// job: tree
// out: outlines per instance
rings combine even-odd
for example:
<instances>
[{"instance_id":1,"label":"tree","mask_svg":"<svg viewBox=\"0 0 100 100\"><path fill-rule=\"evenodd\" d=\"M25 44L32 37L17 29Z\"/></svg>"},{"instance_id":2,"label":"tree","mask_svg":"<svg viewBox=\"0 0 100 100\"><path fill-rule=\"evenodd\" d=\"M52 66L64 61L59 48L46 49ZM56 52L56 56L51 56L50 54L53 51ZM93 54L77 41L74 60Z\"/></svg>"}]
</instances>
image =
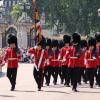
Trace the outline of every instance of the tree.
<instances>
[{"instance_id":1,"label":"tree","mask_svg":"<svg viewBox=\"0 0 100 100\"><path fill-rule=\"evenodd\" d=\"M53 28L55 24L58 28L58 30L63 28L63 24L64 26L65 24L66 32L72 33L76 31L80 33L83 33L88 34L92 32L94 32L98 30L100 26L100 20L97 16L97 10L99 9L100 5L100 1L98 0L36 0L37 7L40 15L40 17L44 8L44 10L46 14L46 20L47 24L49 24L51 29L52 28ZM34 13L33 2L32 0L28 0L26 1L30 2L31 8L28 12L27 10L28 15L34 20L33 15L34 17ZM15 17L12 18L17 18L18 13L15 8L15 12L14 10L13 13Z\"/></svg>"},{"instance_id":2,"label":"tree","mask_svg":"<svg viewBox=\"0 0 100 100\"><path fill-rule=\"evenodd\" d=\"M14 5L10 14L11 14L12 17L14 22L17 22L18 19L20 15L21 17L22 11L23 10L21 10L19 5L17 4L18 5Z\"/></svg>"}]
</instances>

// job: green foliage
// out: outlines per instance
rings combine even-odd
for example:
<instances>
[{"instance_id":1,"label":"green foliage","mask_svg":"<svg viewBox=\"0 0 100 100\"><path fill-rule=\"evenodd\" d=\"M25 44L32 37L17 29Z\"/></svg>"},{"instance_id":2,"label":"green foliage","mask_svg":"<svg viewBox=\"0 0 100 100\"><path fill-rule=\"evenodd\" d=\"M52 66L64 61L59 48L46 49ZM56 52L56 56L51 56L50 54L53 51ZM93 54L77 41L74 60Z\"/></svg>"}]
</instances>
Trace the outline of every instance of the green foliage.
<instances>
[{"instance_id":1,"label":"green foliage","mask_svg":"<svg viewBox=\"0 0 100 100\"><path fill-rule=\"evenodd\" d=\"M72 33L76 31L80 33L90 34L88 33L93 32L94 32L98 30L100 27L100 20L97 15L97 10L99 9L100 5L100 0L36 0L38 10L40 15L41 15L41 14L43 10L43 8L46 14L46 21L51 27L52 28L55 24L59 29L61 26L61 29L64 23L66 27L66 31L70 33ZM28 0L26 1L30 2L31 7L30 11L27 11L28 15L34 20L33 16L34 12L33 6L33 2L32 1L34 0ZM13 14L11 15L16 16L13 18L17 18L17 15L20 13L16 11L18 10L16 10L12 12ZM58 25L57 23L56 25L57 21L59 21ZM15 14L16 13L18 14Z\"/></svg>"},{"instance_id":2,"label":"green foliage","mask_svg":"<svg viewBox=\"0 0 100 100\"><path fill-rule=\"evenodd\" d=\"M10 14L12 17L15 23L18 19L20 15L21 16L22 11L21 10L19 5L17 4L18 5L14 5Z\"/></svg>"}]
</instances>

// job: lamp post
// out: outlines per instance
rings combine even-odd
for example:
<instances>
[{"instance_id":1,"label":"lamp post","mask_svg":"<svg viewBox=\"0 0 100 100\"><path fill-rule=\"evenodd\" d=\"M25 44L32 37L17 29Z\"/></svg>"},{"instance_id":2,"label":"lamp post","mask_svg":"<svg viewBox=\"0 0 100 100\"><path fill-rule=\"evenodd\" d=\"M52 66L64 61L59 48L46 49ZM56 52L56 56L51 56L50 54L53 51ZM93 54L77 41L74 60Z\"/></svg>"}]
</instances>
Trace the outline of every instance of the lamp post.
<instances>
[{"instance_id":1,"label":"lamp post","mask_svg":"<svg viewBox=\"0 0 100 100\"><path fill-rule=\"evenodd\" d=\"M98 10L98 20L100 17L100 7ZM99 31L100 33L100 29L99 27Z\"/></svg>"}]
</instances>

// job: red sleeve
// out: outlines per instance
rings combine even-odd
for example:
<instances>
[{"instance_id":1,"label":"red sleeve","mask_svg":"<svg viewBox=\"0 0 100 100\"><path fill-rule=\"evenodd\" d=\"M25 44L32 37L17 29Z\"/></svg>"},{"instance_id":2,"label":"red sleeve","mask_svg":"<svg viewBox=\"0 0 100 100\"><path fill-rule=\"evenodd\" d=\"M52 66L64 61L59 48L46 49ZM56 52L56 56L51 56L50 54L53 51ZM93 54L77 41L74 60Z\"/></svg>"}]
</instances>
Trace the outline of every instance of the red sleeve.
<instances>
[{"instance_id":1,"label":"red sleeve","mask_svg":"<svg viewBox=\"0 0 100 100\"><path fill-rule=\"evenodd\" d=\"M63 57L66 59L68 59L70 54L70 50L69 48L66 52L65 56Z\"/></svg>"},{"instance_id":2,"label":"red sleeve","mask_svg":"<svg viewBox=\"0 0 100 100\"><path fill-rule=\"evenodd\" d=\"M87 61L88 57L88 51L86 51L84 59L85 58Z\"/></svg>"},{"instance_id":3,"label":"red sleeve","mask_svg":"<svg viewBox=\"0 0 100 100\"><path fill-rule=\"evenodd\" d=\"M46 51L44 51L45 60L46 59L50 58L48 56L48 52Z\"/></svg>"},{"instance_id":4,"label":"red sleeve","mask_svg":"<svg viewBox=\"0 0 100 100\"><path fill-rule=\"evenodd\" d=\"M88 56L88 51L86 51L84 58L84 63L86 66L87 62Z\"/></svg>"},{"instance_id":5,"label":"red sleeve","mask_svg":"<svg viewBox=\"0 0 100 100\"><path fill-rule=\"evenodd\" d=\"M8 51L6 51L6 53L3 58L3 61L5 61L5 63L8 58Z\"/></svg>"}]
</instances>

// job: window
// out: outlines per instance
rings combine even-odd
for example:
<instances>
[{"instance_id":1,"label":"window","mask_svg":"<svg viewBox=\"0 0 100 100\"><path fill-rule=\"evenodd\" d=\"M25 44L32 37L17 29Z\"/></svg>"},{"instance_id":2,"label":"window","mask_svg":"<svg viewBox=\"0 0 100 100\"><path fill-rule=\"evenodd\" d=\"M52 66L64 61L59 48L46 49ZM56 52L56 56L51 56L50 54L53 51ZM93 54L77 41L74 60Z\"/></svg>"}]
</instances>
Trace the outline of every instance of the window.
<instances>
[{"instance_id":1,"label":"window","mask_svg":"<svg viewBox=\"0 0 100 100\"><path fill-rule=\"evenodd\" d=\"M11 1L9 1L9 8L11 5Z\"/></svg>"},{"instance_id":2,"label":"window","mask_svg":"<svg viewBox=\"0 0 100 100\"><path fill-rule=\"evenodd\" d=\"M4 5L7 6L7 1L5 1Z\"/></svg>"},{"instance_id":3,"label":"window","mask_svg":"<svg viewBox=\"0 0 100 100\"><path fill-rule=\"evenodd\" d=\"M15 0L14 2L13 0L13 7L16 3Z\"/></svg>"}]
</instances>

